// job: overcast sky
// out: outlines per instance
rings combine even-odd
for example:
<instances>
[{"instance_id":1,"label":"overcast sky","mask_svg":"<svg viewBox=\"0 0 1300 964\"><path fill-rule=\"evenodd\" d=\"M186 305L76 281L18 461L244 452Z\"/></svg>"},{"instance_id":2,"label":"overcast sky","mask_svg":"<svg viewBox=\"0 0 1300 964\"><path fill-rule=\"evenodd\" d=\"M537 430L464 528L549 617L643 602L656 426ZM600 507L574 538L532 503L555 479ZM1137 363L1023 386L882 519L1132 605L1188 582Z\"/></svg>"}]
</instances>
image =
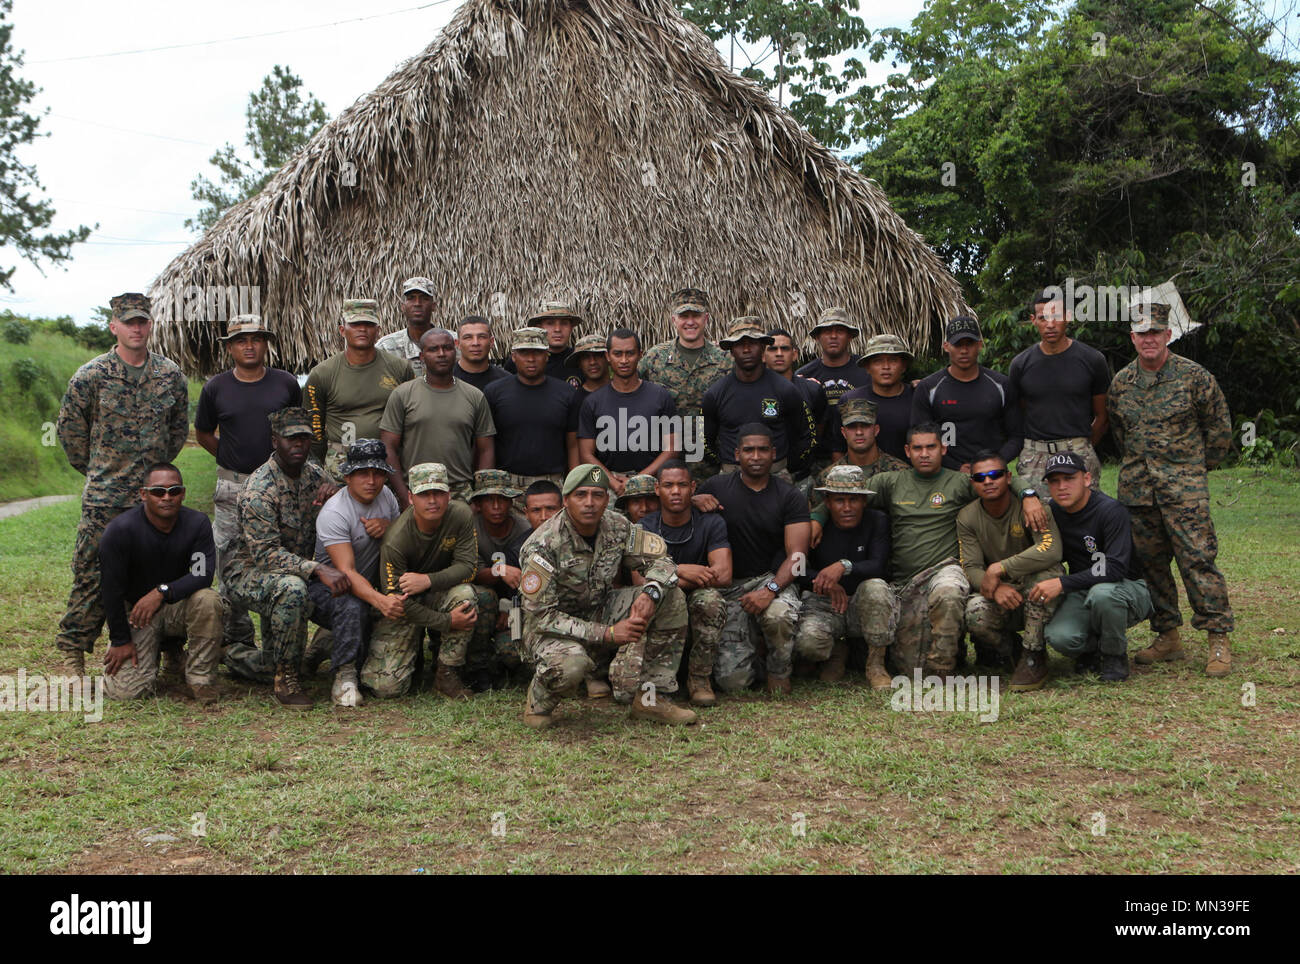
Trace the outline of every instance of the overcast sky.
<instances>
[{"instance_id":1,"label":"overcast sky","mask_svg":"<svg viewBox=\"0 0 1300 964\"><path fill-rule=\"evenodd\" d=\"M41 126L50 135L21 151L22 161L33 163L56 212L55 230L98 224L88 242L77 246L67 267L34 266L19 260L12 293L0 291L0 304L22 314L90 320L93 309L121 291L144 290L169 260L197 238L183 226L200 206L191 199L190 183L198 173L216 179L207 158L228 140L244 150L246 101L275 64L288 65L334 116L380 84L399 62L422 51L450 19L460 0L417 4L400 0L358 5L354 0L231 0L218 4L173 0L133 0L128 4L63 0L15 0L13 45L26 56L20 75L42 88L35 106L51 110ZM870 28L906 25L922 7L921 0L867 1L864 18ZM14 251L6 248L3 265L14 264Z\"/></svg>"}]
</instances>

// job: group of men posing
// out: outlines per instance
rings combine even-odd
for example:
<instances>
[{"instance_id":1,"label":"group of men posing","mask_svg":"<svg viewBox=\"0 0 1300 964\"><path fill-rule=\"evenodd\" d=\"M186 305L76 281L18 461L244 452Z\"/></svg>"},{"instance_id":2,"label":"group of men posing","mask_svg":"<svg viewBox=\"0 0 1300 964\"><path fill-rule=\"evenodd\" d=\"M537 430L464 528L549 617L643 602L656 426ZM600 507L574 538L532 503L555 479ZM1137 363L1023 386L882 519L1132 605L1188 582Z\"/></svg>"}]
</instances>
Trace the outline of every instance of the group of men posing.
<instances>
[{"instance_id":1,"label":"group of men posing","mask_svg":"<svg viewBox=\"0 0 1300 964\"><path fill-rule=\"evenodd\" d=\"M216 701L218 662L240 677L270 683L281 706L310 708L301 680L329 661L336 706L401 695L419 683L426 635L436 653L435 690L456 699L512 680L526 684L524 722L545 728L560 700L577 692L630 704L634 717L688 724L697 717L673 698L681 685L696 707L756 685L785 694L795 673L842 680L856 640L870 686L889 688L893 672L949 675L965 664L968 632L979 664L1011 672L1011 690L1036 690L1047 680L1046 644L1111 682L1129 676L1127 629L1149 616L1158 639L1135 657L1144 664L1184 656L1171 562L1177 560L1198 628L1209 632L1208 674L1227 674L1232 620L1209 513L1206 475L1230 450L1230 418L1220 387L1205 369L1169 351L1169 307L1147 303L1130 326L1137 358L1112 379L1103 355L1069 336L1063 303L1040 291L1028 307L1041 341L1016 357L1006 375L980 365L981 331L975 318L954 317L944 331L949 365L915 383L905 379L913 355L898 336L878 333L852 354L861 332L842 308L824 310L812 332L820 354L795 372L794 336L751 316L735 319L717 345L708 340L709 297L695 288L675 292L667 309L677 337L646 350L630 328L570 339L583 320L569 305L550 302L512 334L508 361L494 365L488 320L471 315L452 331L433 325L434 286L418 276L400 288L405 328L380 338L376 301L346 300L338 330L345 347L298 380L266 364L274 334L256 314L233 318L223 339L234 366L205 383L195 419L196 438L218 463L213 519L183 506L185 484L173 461L187 438L187 383L177 364L146 349L152 322L148 298L130 293L111 300L116 348L84 365L70 381L57 428L71 464L87 475L70 602L56 644L77 673L107 619L106 695L127 699L183 677L197 701ZM1110 427L1122 452L1117 500L1102 492L1095 447ZM248 613L262 618L260 647Z\"/></svg>"}]
</instances>

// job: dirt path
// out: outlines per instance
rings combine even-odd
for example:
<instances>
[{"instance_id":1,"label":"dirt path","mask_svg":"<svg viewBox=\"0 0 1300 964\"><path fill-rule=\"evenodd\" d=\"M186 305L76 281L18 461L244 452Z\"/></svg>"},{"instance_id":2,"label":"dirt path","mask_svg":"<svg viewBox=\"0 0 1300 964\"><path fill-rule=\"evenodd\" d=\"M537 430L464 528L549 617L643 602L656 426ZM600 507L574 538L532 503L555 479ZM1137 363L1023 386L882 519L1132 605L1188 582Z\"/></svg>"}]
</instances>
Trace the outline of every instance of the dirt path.
<instances>
[{"instance_id":1,"label":"dirt path","mask_svg":"<svg viewBox=\"0 0 1300 964\"><path fill-rule=\"evenodd\" d=\"M27 511L47 505L55 504L78 498L76 495L54 495L25 500L21 500L0 504L0 519L19 515Z\"/></svg>"}]
</instances>

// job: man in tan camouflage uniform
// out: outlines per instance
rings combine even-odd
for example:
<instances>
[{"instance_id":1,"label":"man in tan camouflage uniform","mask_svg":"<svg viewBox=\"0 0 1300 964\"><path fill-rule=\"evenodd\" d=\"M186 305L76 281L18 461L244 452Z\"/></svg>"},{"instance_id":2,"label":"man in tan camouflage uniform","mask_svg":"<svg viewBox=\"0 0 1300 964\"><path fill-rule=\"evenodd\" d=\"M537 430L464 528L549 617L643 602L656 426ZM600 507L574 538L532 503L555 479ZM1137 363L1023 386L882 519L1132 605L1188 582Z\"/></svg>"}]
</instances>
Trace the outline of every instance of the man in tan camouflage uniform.
<instances>
[{"instance_id":1,"label":"man in tan camouflage uniform","mask_svg":"<svg viewBox=\"0 0 1300 964\"><path fill-rule=\"evenodd\" d=\"M146 349L152 325L150 300L140 293L126 293L111 299L110 329L118 340L114 349L87 362L73 375L61 405L56 432L71 465L86 477L72 566L73 585L55 643L70 674L84 676L84 654L91 651L105 621L101 601L98 547L101 534L112 519L136 504L148 465L176 458L188 435L188 391L185 376L173 361Z\"/></svg>"},{"instance_id":2,"label":"man in tan camouflage uniform","mask_svg":"<svg viewBox=\"0 0 1300 964\"><path fill-rule=\"evenodd\" d=\"M1193 627L1208 632L1207 676L1227 676L1231 661L1228 635L1235 625L1224 578L1216 566L1217 539L1209 508L1207 470L1217 467L1230 450L1232 427L1228 406L1216 379L1201 366L1170 351L1169 305L1151 302L1131 324L1131 338L1139 356L1115 376L1107 397L1108 412L1122 455L1117 497L1131 513L1134 547L1153 603L1152 630L1159 634L1154 644L1135 655L1139 663L1178 659L1184 655L1178 632L1182 619L1170 564L1176 559L1193 612Z\"/></svg>"},{"instance_id":3,"label":"man in tan camouflage uniform","mask_svg":"<svg viewBox=\"0 0 1300 964\"><path fill-rule=\"evenodd\" d=\"M677 690L676 675L683 651L688 619L684 595L676 585L676 570L662 538L630 523L619 513L607 512L610 488L608 473L594 465L581 465L568 473L562 491L566 507L534 532L522 547L523 650L537 667L525 701L524 723L537 730L551 725L553 709L563 697L572 695L595 666L591 653L614 648L609 674L616 700L632 702L631 717L671 724L695 723L694 712L675 706L668 696ZM623 565L645 577L645 584L614 590L614 580Z\"/></svg>"},{"instance_id":4,"label":"man in tan camouflage uniform","mask_svg":"<svg viewBox=\"0 0 1300 964\"><path fill-rule=\"evenodd\" d=\"M405 327L380 338L374 343L377 350L388 352L409 361L416 379L424 378L424 365L419 344L421 337L431 328L434 293L432 280L424 277L411 277L402 284L400 310L406 322Z\"/></svg>"},{"instance_id":5,"label":"man in tan camouflage uniform","mask_svg":"<svg viewBox=\"0 0 1300 964\"><path fill-rule=\"evenodd\" d=\"M642 378L665 387L671 392L683 422L688 418L703 418L703 394L712 383L732 370L733 360L730 353L707 340L710 310L708 293L694 288L685 288L673 293L669 303L669 319L677 333L676 338L656 345L646 351L639 365L639 373ZM698 480L714 475L720 470L718 453L706 451L703 458L692 465L692 475Z\"/></svg>"}]
</instances>

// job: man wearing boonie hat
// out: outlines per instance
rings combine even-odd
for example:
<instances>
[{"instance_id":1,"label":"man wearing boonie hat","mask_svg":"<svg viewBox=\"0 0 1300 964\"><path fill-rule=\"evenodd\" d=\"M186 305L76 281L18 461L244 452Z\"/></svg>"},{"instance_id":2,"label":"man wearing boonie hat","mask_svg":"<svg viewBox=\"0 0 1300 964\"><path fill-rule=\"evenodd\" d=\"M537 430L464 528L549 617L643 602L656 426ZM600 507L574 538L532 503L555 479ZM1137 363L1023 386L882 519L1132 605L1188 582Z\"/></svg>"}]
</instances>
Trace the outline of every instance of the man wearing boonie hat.
<instances>
[{"instance_id":1,"label":"man wearing boonie hat","mask_svg":"<svg viewBox=\"0 0 1300 964\"><path fill-rule=\"evenodd\" d=\"M521 666L518 651L512 639L508 618L522 578L520 549L532 530L522 517L511 511L512 504L522 493L512 485L509 473L499 469L476 471L469 503L477 510L474 517L478 556L478 566L474 581L479 620L476 624L467 659L467 673L478 689L498 685L504 674Z\"/></svg>"},{"instance_id":2,"label":"man wearing boonie hat","mask_svg":"<svg viewBox=\"0 0 1300 964\"><path fill-rule=\"evenodd\" d=\"M1061 534L1062 553L1069 575L1041 582L1030 588L1029 598L1036 603L1050 604L1060 596L1057 610L1044 631L1047 644L1075 660L1076 672L1099 672L1103 681L1120 682L1129 676L1127 629L1151 615L1151 599L1134 557L1131 520L1126 506L1102 492L1091 489L1091 473L1082 454L1062 451L1049 457L1043 470L1052 497L1051 510Z\"/></svg>"},{"instance_id":3,"label":"man wearing boonie hat","mask_svg":"<svg viewBox=\"0 0 1300 964\"><path fill-rule=\"evenodd\" d=\"M900 459L906 459L907 430L912 423L913 387L904 377L913 357L906 343L896 335L886 333L873 336L868 340L857 363L870 377L870 383L841 394L840 400L865 399L877 405L878 444L881 450ZM829 444L834 452L843 452L847 449L840 431L841 423L838 408L830 411L827 421Z\"/></svg>"},{"instance_id":4,"label":"man wearing boonie hat","mask_svg":"<svg viewBox=\"0 0 1300 964\"><path fill-rule=\"evenodd\" d=\"M581 399L609 383L610 375L606 346L607 335L603 333L592 333L580 337L575 344L573 351L564 363L566 369L573 369L578 374L571 374L566 378L567 383L582 390Z\"/></svg>"},{"instance_id":5,"label":"man wearing boonie hat","mask_svg":"<svg viewBox=\"0 0 1300 964\"><path fill-rule=\"evenodd\" d=\"M260 682L273 676L274 696L282 707L304 710L312 708L313 701L301 688L300 675L306 640L307 623L312 604L307 584L316 579L330 594L350 591L349 578L330 565L315 561L317 508L338 490L318 464L308 459L313 434L309 414L300 407L289 407L269 415L274 454L252 474L238 500L239 532L232 546L227 580L222 590L232 604L262 615L263 648L237 643L227 648L223 662L237 675Z\"/></svg>"},{"instance_id":6,"label":"man wearing boonie hat","mask_svg":"<svg viewBox=\"0 0 1300 964\"><path fill-rule=\"evenodd\" d=\"M71 466L86 477L72 563L73 584L55 643L69 675L84 676L84 654L91 652L104 623L99 580L98 542L105 528L114 517L138 504L145 474L150 464L173 461L183 447L188 433L188 392L185 376L174 362L147 349L152 323L151 300L141 293L127 293L111 298L112 317L108 326L118 341L114 348L82 365L71 379L61 404L57 427L58 438Z\"/></svg>"},{"instance_id":7,"label":"man wearing boonie hat","mask_svg":"<svg viewBox=\"0 0 1300 964\"><path fill-rule=\"evenodd\" d=\"M539 328L545 331L548 352L545 368L545 375L564 381L569 374L564 365L574 350L570 342L575 327L583 324L583 319L577 312L572 304L561 300L547 300L542 302L538 310L526 320L526 327ZM516 374L515 364L512 359L506 361L503 367L509 374Z\"/></svg>"},{"instance_id":8,"label":"man wearing boonie hat","mask_svg":"<svg viewBox=\"0 0 1300 964\"><path fill-rule=\"evenodd\" d=\"M315 438L312 453L336 481L342 481L338 471L346 456L347 445L359 438L380 438L380 421L390 394L401 384L416 377L406 358L384 351L376 351L379 330L378 303L371 299L348 299L343 302L339 331L346 347L319 364L308 374L304 394L305 406L310 414Z\"/></svg>"},{"instance_id":9,"label":"man wearing boonie hat","mask_svg":"<svg viewBox=\"0 0 1300 964\"><path fill-rule=\"evenodd\" d=\"M1224 578L1216 566L1217 538L1210 512L1207 471L1218 466L1232 449L1232 424L1228 405L1214 376L1201 366L1170 351L1170 305L1148 302L1131 322L1131 337L1138 357L1116 375L1109 389L1107 408L1121 454L1118 495L1132 516L1134 549L1153 600L1152 631L1159 635L1155 642L1135 655L1140 664L1180 659L1185 653L1178 634L1182 619L1170 564L1176 559L1193 613L1192 626L1208 633L1207 676L1224 676L1231 670L1229 635L1235 626Z\"/></svg>"},{"instance_id":10,"label":"man wearing boonie hat","mask_svg":"<svg viewBox=\"0 0 1300 964\"><path fill-rule=\"evenodd\" d=\"M375 626L360 676L361 684L380 699L401 696L411 689L425 629L441 633L435 680L436 691L451 699L468 699L472 694L459 675L466 662L471 637L478 618L475 594L471 582L479 568L472 510L463 502L451 499L447 468L439 463L421 463L410 467L409 486L412 503L387 530L380 549L380 590L401 602L401 616L386 616Z\"/></svg>"},{"instance_id":11,"label":"man wearing boonie hat","mask_svg":"<svg viewBox=\"0 0 1300 964\"><path fill-rule=\"evenodd\" d=\"M399 308L406 323L405 327L379 338L375 345L378 350L394 354L409 362L416 378L424 377L424 366L420 356L419 342L422 335L432 327L432 315L434 292L432 281L425 277L416 276L408 279L401 285Z\"/></svg>"},{"instance_id":12,"label":"man wearing boonie hat","mask_svg":"<svg viewBox=\"0 0 1300 964\"><path fill-rule=\"evenodd\" d=\"M522 548L523 655L537 666L525 700L524 724L539 729L552 725L552 711L564 697L573 695L595 667L594 655L613 649L609 673L616 700L631 702L631 717L671 724L695 723L695 713L674 705L668 696L677 690L676 674L683 652L688 619L685 598L676 585L676 570L662 538L632 524L621 514L607 511L611 486L607 470L587 463L568 472L562 490L565 508L532 533ZM644 576L644 584L615 590L614 583L621 567Z\"/></svg>"},{"instance_id":13,"label":"man wearing boonie hat","mask_svg":"<svg viewBox=\"0 0 1300 964\"><path fill-rule=\"evenodd\" d=\"M616 499L615 508L625 514L633 524L639 523L644 516L659 509L659 501L656 491L656 476L642 474L631 477L628 481L622 494Z\"/></svg>"},{"instance_id":14,"label":"man wearing boonie hat","mask_svg":"<svg viewBox=\"0 0 1300 964\"><path fill-rule=\"evenodd\" d=\"M194 423L196 441L217 460L216 481L213 496L213 530L216 543L218 574L224 583L230 548L238 530L237 501L251 475L273 453L268 415L287 407L302 406L302 391L295 377L286 371L266 366L270 339L275 337L258 314L241 314L230 320L223 341L234 367L209 379L201 391ZM223 646L235 644L255 645L254 629L247 611L232 606L225 622Z\"/></svg>"}]
</instances>

